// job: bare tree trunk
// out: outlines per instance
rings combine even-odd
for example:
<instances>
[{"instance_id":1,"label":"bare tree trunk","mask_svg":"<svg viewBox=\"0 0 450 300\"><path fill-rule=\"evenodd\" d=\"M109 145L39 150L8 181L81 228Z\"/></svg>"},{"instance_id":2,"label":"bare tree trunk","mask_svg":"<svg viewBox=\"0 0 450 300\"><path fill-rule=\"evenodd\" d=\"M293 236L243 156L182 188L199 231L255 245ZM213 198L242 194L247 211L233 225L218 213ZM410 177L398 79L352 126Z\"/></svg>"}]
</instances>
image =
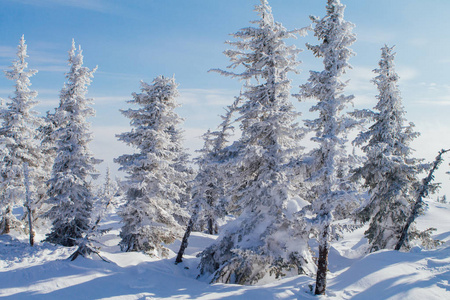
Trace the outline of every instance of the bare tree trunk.
<instances>
[{"instance_id":1,"label":"bare tree trunk","mask_svg":"<svg viewBox=\"0 0 450 300\"><path fill-rule=\"evenodd\" d=\"M3 229L1 233L2 234L9 234L10 232L11 227L10 220L11 208L10 206L7 206L5 213L4 211L3 219L3 223L2 225Z\"/></svg>"},{"instance_id":2,"label":"bare tree trunk","mask_svg":"<svg viewBox=\"0 0 450 300\"><path fill-rule=\"evenodd\" d=\"M404 227L403 226L402 232L400 238L395 247L395 250L399 251L407 239L409 227L415 220L419 215L419 213L423 205L423 198L428 196L428 192L431 181L434 179L434 173L442 162L443 161L442 156L445 153L450 151L450 149L445 150L443 148L439 153L434 162L432 168L431 168L427 177L423 179L423 182L418 191L418 196L411 212Z\"/></svg>"},{"instance_id":3,"label":"bare tree trunk","mask_svg":"<svg viewBox=\"0 0 450 300\"><path fill-rule=\"evenodd\" d=\"M328 265L328 256L329 250L328 233L329 225L325 225L325 226L319 240L319 252L318 265L316 281L315 295L321 295L325 294L326 286L326 280Z\"/></svg>"},{"instance_id":4,"label":"bare tree trunk","mask_svg":"<svg viewBox=\"0 0 450 300\"><path fill-rule=\"evenodd\" d=\"M214 224L214 219L210 216L208 219L208 234L212 234L210 235L216 234Z\"/></svg>"},{"instance_id":5,"label":"bare tree trunk","mask_svg":"<svg viewBox=\"0 0 450 300\"><path fill-rule=\"evenodd\" d=\"M192 231L194 224L197 218L194 214L190 219L184 235L176 258L175 264L181 263L185 250L188 246L188 240Z\"/></svg>"},{"instance_id":6,"label":"bare tree trunk","mask_svg":"<svg viewBox=\"0 0 450 300\"><path fill-rule=\"evenodd\" d=\"M34 237L35 235L33 227L33 212L31 206L32 200L30 195L29 186L29 184L28 163L25 162L23 168L24 175L25 193L25 198L26 196L25 202L25 206L27 210L28 217L29 233L29 241L31 246L35 245L34 244Z\"/></svg>"}]
</instances>

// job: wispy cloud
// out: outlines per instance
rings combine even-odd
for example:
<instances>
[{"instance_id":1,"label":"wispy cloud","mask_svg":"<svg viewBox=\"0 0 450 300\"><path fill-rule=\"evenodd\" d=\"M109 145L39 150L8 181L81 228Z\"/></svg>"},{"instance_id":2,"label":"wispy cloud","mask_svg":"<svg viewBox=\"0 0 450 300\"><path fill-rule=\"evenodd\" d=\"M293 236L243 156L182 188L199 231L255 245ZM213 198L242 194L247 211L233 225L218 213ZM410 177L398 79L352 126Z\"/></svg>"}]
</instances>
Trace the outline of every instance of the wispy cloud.
<instances>
[{"instance_id":1,"label":"wispy cloud","mask_svg":"<svg viewBox=\"0 0 450 300\"><path fill-rule=\"evenodd\" d=\"M356 27L356 32L358 35L358 42L365 42L373 44L376 44L381 46L387 43L391 43L396 40L396 35L395 33L391 31L387 31L379 29L374 28L360 27L361 28Z\"/></svg>"},{"instance_id":2,"label":"wispy cloud","mask_svg":"<svg viewBox=\"0 0 450 300\"><path fill-rule=\"evenodd\" d=\"M100 76L110 77L114 78L131 80L140 81L142 78L138 75L134 74L120 73L113 72L101 71L100 70L96 72L96 75L102 75Z\"/></svg>"},{"instance_id":3,"label":"wispy cloud","mask_svg":"<svg viewBox=\"0 0 450 300\"><path fill-rule=\"evenodd\" d=\"M419 71L416 69L412 67L406 66L398 66L397 68L397 72L400 78L399 81L400 85L401 84L406 82L417 78L419 74Z\"/></svg>"},{"instance_id":4,"label":"wispy cloud","mask_svg":"<svg viewBox=\"0 0 450 300\"><path fill-rule=\"evenodd\" d=\"M65 6L100 12L112 12L114 7L110 2L103 0L63 0L65 1L57 0L38 0L40 1L32 0L14 0L17 2L28 5L38 6L45 7L58 5L59 6Z\"/></svg>"},{"instance_id":5,"label":"wispy cloud","mask_svg":"<svg viewBox=\"0 0 450 300\"><path fill-rule=\"evenodd\" d=\"M422 105L431 106L450 106L450 84L440 84L432 82L421 82L415 90L416 92L410 96L414 103Z\"/></svg>"},{"instance_id":6,"label":"wispy cloud","mask_svg":"<svg viewBox=\"0 0 450 300\"><path fill-rule=\"evenodd\" d=\"M15 56L17 51L18 50L14 47L6 46L1 46L0 44L0 58L11 58Z\"/></svg>"},{"instance_id":7,"label":"wispy cloud","mask_svg":"<svg viewBox=\"0 0 450 300\"><path fill-rule=\"evenodd\" d=\"M230 105L234 101L234 97L237 95L235 90L215 89L180 89L179 91L180 93L179 102L184 105L188 105L195 106L193 105L210 106L223 106Z\"/></svg>"},{"instance_id":8,"label":"wispy cloud","mask_svg":"<svg viewBox=\"0 0 450 300\"><path fill-rule=\"evenodd\" d=\"M117 96L90 96L88 97L93 98L95 103L97 104L101 104L118 103L116 102L124 103L124 102L132 99L132 97L131 95L119 96L121 95Z\"/></svg>"}]
</instances>

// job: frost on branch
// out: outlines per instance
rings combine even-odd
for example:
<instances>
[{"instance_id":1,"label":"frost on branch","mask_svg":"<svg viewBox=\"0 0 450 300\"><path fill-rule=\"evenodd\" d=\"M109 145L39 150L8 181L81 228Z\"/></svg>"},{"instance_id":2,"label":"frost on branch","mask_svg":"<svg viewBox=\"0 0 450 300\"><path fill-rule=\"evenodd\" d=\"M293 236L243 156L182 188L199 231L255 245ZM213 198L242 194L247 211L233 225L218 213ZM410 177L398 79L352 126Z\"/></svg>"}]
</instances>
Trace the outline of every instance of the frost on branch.
<instances>
[{"instance_id":1,"label":"frost on branch","mask_svg":"<svg viewBox=\"0 0 450 300\"><path fill-rule=\"evenodd\" d=\"M258 26L245 28L234 34L237 42L227 42L237 49L224 52L232 62L230 68L244 68L243 72L238 73L216 70L223 75L237 78L245 82L243 94L243 104L237 108L240 115L242 137L232 145L237 153L226 165L226 169L232 171L230 194L232 211L238 218L225 227L216 242L200 254L201 258L200 268L201 276L208 276L212 282L247 284L254 284L266 277L276 278L310 272L312 261L307 241L308 233L302 220L297 219L295 214L299 207L297 201L295 188L291 183L290 161L302 153L299 143L303 133L295 122L298 115L289 99L290 93L290 80L286 77L298 64L295 57L299 51L294 47L285 46L284 39L292 37L294 32L287 31L282 25L274 21L268 1L262 0L260 5L255 8L261 19L252 23Z\"/></svg>"},{"instance_id":2,"label":"frost on branch","mask_svg":"<svg viewBox=\"0 0 450 300\"><path fill-rule=\"evenodd\" d=\"M398 76L395 70L393 48L385 46L381 49L381 58L378 68L373 71L377 74L373 81L379 92L377 96L378 102L373 111L370 111L370 116L374 123L367 130L360 133L353 143L359 145L366 155L368 159L360 168L356 169L355 176L363 177L365 185L368 189L370 198L364 209L359 213L362 219L369 222L369 227L365 233L370 243L370 251L376 251L382 249L393 249L400 238L403 226L408 218L408 214L416 196L416 191L420 184L418 177L419 172L424 169L419 160L412 157L412 151L410 144L419 134L413 131L413 123L406 124L405 112L402 106L400 92L398 86ZM411 227L410 229L413 233L415 229Z\"/></svg>"},{"instance_id":3,"label":"frost on branch","mask_svg":"<svg viewBox=\"0 0 450 300\"><path fill-rule=\"evenodd\" d=\"M98 176L95 166L102 161L95 159L89 149L89 142L93 139L90 130L90 126L86 119L95 115L94 109L90 105L93 100L86 97L87 89L95 71L83 66L83 57L81 47L76 51L74 40L69 55L70 70L66 75L67 80L60 94L60 103L53 117L57 127L54 133L56 155L53 166L48 192L49 198L47 202L53 207L46 214L52 222L52 230L47 236L46 241L65 246L72 246L77 245L79 240L84 237L91 227L91 215L93 206L94 196L90 180Z\"/></svg>"},{"instance_id":4,"label":"frost on branch","mask_svg":"<svg viewBox=\"0 0 450 300\"><path fill-rule=\"evenodd\" d=\"M122 251L143 251L156 256L167 256L168 251L163 244L170 244L183 233L179 223L185 224L190 217L181 205L187 200L188 191L188 184L192 176L192 171L185 164L187 157L182 148L181 133L179 126L183 120L173 111L177 106L175 99L178 94L177 87L174 78L166 78L159 75L150 85L144 82L141 83L141 93L133 93L133 99L127 102L140 106L136 109L121 110L123 114L130 119L133 130L117 135L118 139L135 148L134 154L125 154L114 160L121 165L120 170L125 171L127 175L125 183L126 203L119 213L122 219L123 225L120 235L122 239L120 243Z\"/></svg>"},{"instance_id":5,"label":"frost on branch","mask_svg":"<svg viewBox=\"0 0 450 300\"><path fill-rule=\"evenodd\" d=\"M353 158L347 154L345 149L348 133L358 122L343 111L352 103L353 96L345 96L343 93L347 83L341 80L342 76L350 66L348 61L354 54L350 47L356 39L352 32L354 25L344 19L345 6L341 4L339 0L328 0L326 15L322 18L311 17L314 24L314 35L322 42L318 45L306 45L316 57L323 59L324 70L319 72L311 70L309 80L302 86L298 96L300 99L311 98L316 99L318 103L309 110L319 114L318 118L306 121L306 127L315 135L312 139L319 146L311 152L309 171L309 181L312 185L309 198L313 199L311 205L311 214L315 216L314 225L318 234L319 248L319 255L315 294L324 294L326 287L326 275L328 263L328 252L330 248L330 241L337 231L333 221L347 217L358 204L357 187L350 181L349 170Z\"/></svg>"},{"instance_id":6,"label":"frost on branch","mask_svg":"<svg viewBox=\"0 0 450 300\"><path fill-rule=\"evenodd\" d=\"M27 56L27 46L22 35L17 51L17 58L9 70L5 72L6 77L15 82L15 90L14 94L0 111L0 118L2 122L0 129L0 138L2 155L0 169L0 205L2 216L0 227L0 233L9 233L10 229L22 230L22 222L16 219L12 212L13 208L20 206L27 206L23 220L29 224L37 219L42 204L41 200L45 195L44 184L46 177L42 169L43 158L36 133L36 128L42 123L33 108L37 103L36 98L37 92L30 89L31 84L30 79L37 71L28 69ZM29 167L24 170L25 163ZM26 173L28 177L26 181L24 177ZM25 188L28 187L28 194Z\"/></svg>"}]
</instances>

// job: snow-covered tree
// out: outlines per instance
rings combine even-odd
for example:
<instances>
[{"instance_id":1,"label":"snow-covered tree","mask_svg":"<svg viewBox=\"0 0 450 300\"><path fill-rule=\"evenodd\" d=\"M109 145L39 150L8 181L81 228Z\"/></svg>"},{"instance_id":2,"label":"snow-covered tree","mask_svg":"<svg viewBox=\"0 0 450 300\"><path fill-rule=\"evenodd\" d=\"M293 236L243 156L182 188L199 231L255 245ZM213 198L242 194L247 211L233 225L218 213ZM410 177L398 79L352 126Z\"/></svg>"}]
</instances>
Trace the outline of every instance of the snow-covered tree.
<instances>
[{"instance_id":1,"label":"snow-covered tree","mask_svg":"<svg viewBox=\"0 0 450 300\"><path fill-rule=\"evenodd\" d=\"M395 71L393 48L385 46L381 49L382 53L378 68L373 71L379 75L372 80L380 92L377 96L378 102L373 111L369 110L356 111L356 116L374 121L368 130L360 133L354 141L355 145L362 145L362 149L367 156L367 160L362 167L356 169L355 174L362 177L369 191L370 199L361 214L364 221L369 221L369 227L365 233L370 243L370 251L376 251L382 249L393 249L398 241L403 227L407 219L410 208L416 197L416 191L420 183L418 173L421 169L419 160L413 158L410 144L419 134L414 131L412 122L406 125L405 112L402 106L398 82L399 77Z\"/></svg>"},{"instance_id":2,"label":"snow-covered tree","mask_svg":"<svg viewBox=\"0 0 450 300\"><path fill-rule=\"evenodd\" d=\"M68 61L71 69L66 75L67 80L60 93L60 102L54 116L57 127L55 131L56 153L48 192L49 198L47 202L53 207L46 213L52 222L52 230L47 236L46 241L65 246L72 246L78 244L78 240L84 237L91 227L91 214L93 206L94 196L93 190L90 180L98 176L95 165L102 161L95 159L89 148L89 142L93 139L87 118L94 116L95 112L93 108L89 106L93 100L86 97L87 90L95 71L83 66L83 57L81 47L77 51L73 40Z\"/></svg>"},{"instance_id":3,"label":"snow-covered tree","mask_svg":"<svg viewBox=\"0 0 450 300\"><path fill-rule=\"evenodd\" d=\"M221 116L222 122L219 126L217 131L208 131L204 136L205 143L200 156L196 161L199 168L194 184L192 196L192 202L198 204L200 209L197 213L199 218L197 222L205 223L209 234L217 234L217 221L226 215L227 209L225 200L230 179L230 173L224 166L234 154L228 146L230 137L234 129L232 123L234 122L233 115L236 111L241 100L238 96L232 105L226 107L226 114Z\"/></svg>"},{"instance_id":4,"label":"snow-covered tree","mask_svg":"<svg viewBox=\"0 0 450 300\"><path fill-rule=\"evenodd\" d=\"M42 157L36 134L36 129L40 124L40 119L36 116L37 112L33 111L33 107L37 104L36 98L37 92L30 90L30 79L37 71L28 69L27 56L27 46L22 35L18 48L17 55L18 59L14 61L11 69L5 72L7 78L15 82L15 94L0 112L2 123L0 130L0 138L3 150L3 155L1 163L0 191L0 202L3 215L0 232L7 234L12 227L21 227L21 222L12 215L12 208L25 204L29 207L24 214L32 213L33 215L24 220L33 222L36 216L40 200L44 194L42 181L44 177L41 167ZM29 166L24 173L24 164ZM28 174L28 181L23 177ZM26 192L26 183L28 187L28 193Z\"/></svg>"},{"instance_id":5,"label":"snow-covered tree","mask_svg":"<svg viewBox=\"0 0 450 300\"><path fill-rule=\"evenodd\" d=\"M120 235L122 239L120 245L123 251L144 251L152 255L167 256L168 251L163 244L170 244L183 233L179 222L185 223L189 216L180 204L186 199L188 183L191 179L190 168L180 163L185 161L186 156L182 150L181 132L179 128L182 120L173 110L178 106L175 99L178 95L177 87L174 78L166 78L159 75L150 85L144 82L140 83L142 93L133 93L133 99L127 102L139 106L139 108L122 110L123 115L131 120L132 131L117 135L118 139L135 148L135 154L125 154L114 160L121 165L120 170L127 172L127 178L125 182L126 194L126 204L119 213L122 219L123 225Z\"/></svg>"},{"instance_id":6,"label":"snow-covered tree","mask_svg":"<svg viewBox=\"0 0 450 300\"><path fill-rule=\"evenodd\" d=\"M216 242L201 253L200 271L202 276L211 276L212 282L247 284L254 284L265 276L275 278L307 272L311 258L307 242L307 233L299 227L294 216L299 204L292 197L295 193L288 177L290 160L301 153L298 141L301 137L301 131L295 122L298 115L289 99L290 95L290 80L286 77L298 64L296 57L299 50L292 46L286 46L284 39L294 37L294 33L304 33L303 30L287 31L281 24L274 21L271 9L266 0L261 0L261 4L255 8L261 19L252 22L258 26L242 29L233 35L238 41L227 42L237 49L224 51L232 63L229 68L243 67L243 72L239 73L217 70L222 75L234 77L246 82L242 95L244 103L239 106L242 136L233 146L237 148L236 157L225 167L233 172L233 184L231 195L238 217L224 228Z\"/></svg>"},{"instance_id":7,"label":"snow-covered tree","mask_svg":"<svg viewBox=\"0 0 450 300\"><path fill-rule=\"evenodd\" d=\"M226 215L227 211L227 206L225 202L230 174L225 167L232 154L229 149L226 149L231 135L234 129L232 116L236 110L241 99L237 97L233 104L227 107L225 115L221 116L222 120L218 130L213 132L209 130L204 135L204 146L199 152L202 154L196 159L199 169L193 183L192 192L192 199L190 203L192 214L181 243L176 260L176 264L182 262L182 258L187 247L190 235L195 226L198 228L204 228L206 224L208 234L218 234L218 226L217 221Z\"/></svg>"},{"instance_id":8,"label":"snow-covered tree","mask_svg":"<svg viewBox=\"0 0 450 300\"><path fill-rule=\"evenodd\" d=\"M97 202L98 209L96 209L96 213L100 219L104 216L102 214L108 213L108 210L113 210L119 206L118 200L116 197L119 189L118 185L116 181L112 180L111 175L110 169L111 168L107 167L105 176L105 180L103 186L99 189L97 198L98 198ZM107 210L103 209L106 207L109 209Z\"/></svg>"},{"instance_id":9,"label":"snow-covered tree","mask_svg":"<svg viewBox=\"0 0 450 300\"><path fill-rule=\"evenodd\" d=\"M416 193L416 197L408 215L408 217L402 228L401 232L400 237L395 246L395 250L400 250L411 235L410 230L416 219L418 217L423 213L424 208L427 204L424 202L424 198L428 196L430 192L439 187L439 185L433 185L432 182L434 179L434 174L443 161L442 155L450 151L450 149L442 149L438 154L429 171L427 176L422 181ZM424 231L418 233L416 238L420 238L422 241L422 245L427 248L434 247L440 244L441 242L432 238L431 233L437 229L435 228L429 228Z\"/></svg>"},{"instance_id":10,"label":"snow-covered tree","mask_svg":"<svg viewBox=\"0 0 450 300\"><path fill-rule=\"evenodd\" d=\"M318 118L306 121L307 128L316 135L311 139L319 145L312 153L312 162L310 168L311 176L309 180L313 185L312 191L314 195L311 205L312 212L315 216L315 226L318 235L319 249L318 265L315 294L324 294L326 287L326 276L331 238L335 235L336 229L332 222L342 217L355 200L355 195L348 178L343 170L349 159L345 149L348 131L357 123L349 115L345 114L344 110L354 97L342 95L347 83L342 81L341 77L349 67L348 60L354 54L349 47L355 40L355 36L352 32L354 25L344 20L344 7L339 0L329 0L326 7L327 13L323 18L311 17L314 24L314 35L322 42L318 45L307 45L308 49L312 51L315 56L323 58L324 70L320 72L311 71L307 83L301 86L299 98L315 98L318 102L309 110L319 114Z\"/></svg>"},{"instance_id":11,"label":"snow-covered tree","mask_svg":"<svg viewBox=\"0 0 450 300\"><path fill-rule=\"evenodd\" d=\"M106 172L104 185L99 188L98 194L94 201L91 225L82 238L78 240L78 249L68 258L73 261L79 256L86 257L92 254L99 256L102 260L106 261L99 253L100 246L99 237L100 237L112 228L101 228L101 223L109 212L114 211L118 204L117 202L116 193L118 189L117 183L111 180L110 170L108 166Z\"/></svg>"}]
</instances>

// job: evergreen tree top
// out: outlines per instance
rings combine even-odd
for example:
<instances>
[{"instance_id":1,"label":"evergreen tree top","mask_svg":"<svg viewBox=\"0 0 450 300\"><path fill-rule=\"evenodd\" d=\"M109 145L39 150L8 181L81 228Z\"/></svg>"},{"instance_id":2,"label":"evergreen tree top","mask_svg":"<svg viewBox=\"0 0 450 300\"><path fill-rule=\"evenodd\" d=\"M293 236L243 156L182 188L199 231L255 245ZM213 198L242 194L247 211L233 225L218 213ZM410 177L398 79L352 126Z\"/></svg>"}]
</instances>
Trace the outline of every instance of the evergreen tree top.
<instances>
[{"instance_id":1,"label":"evergreen tree top","mask_svg":"<svg viewBox=\"0 0 450 300\"><path fill-rule=\"evenodd\" d=\"M354 24L345 20L344 15L345 5L341 4L340 0L328 0L326 16L321 19L313 16L310 17L315 25L314 30L314 34L318 39L322 41L322 44L316 45L307 44L307 48L311 50L315 56L324 58L325 72L330 73L330 76L339 76L343 73L345 73L345 68L351 67L348 63L348 59L355 54L349 47L356 41L356 35L351 32L355 26Z\"/></svg>"},{"instance_id":2,"label":"evergreen tree top","mask_svg":"<svg viewBox=\"0 0 450 300\"><path fill-rule=\"evenodd\" d=\"M294 46L286 46L282 39L295 38L295 33L302 36L306 34L307 28L289 31L283 27L281 23L275 22L273 16L271 8L266 0L261 0L261 5L255 6L255 10L261 18L250 23L258 25L257 27L246 27L231 35L238 41L227 41L226 43L236 48L236 50L227 50L223 53L229 57L232 63L227 67L233 69L241 66L245 68L243 72L239 73L231 72L218 69L211 70L226 76L236 77L242 80L246 80L260 77L266 80L279 80L278 75L284 80L286 73L292 71L296 72L295 66L299 64L296 60L296 55L302 51ZM275 68L279 72L274 72Z\"/></svg>"},{"instance_id":3,"label":"evergreen tree top","mask_svg":"<svg viewBox=\"0 0 450 300\"><path fill-rule=\"evenodd\" d=\"M9 70L4 71L6 78L15 81L15 87L14 96L9 96L9 102L6 103L6 107L0 109L0 117L2 120L2 128L0 128L0 136L15 138L15 142L11 141L7 142L8 147L23 147L17 144L29 143L34 137L33 127L41 125L40 119L35 115L39 114L31 109L37 104L36 98L37 92L30 89L31 84L30 77L37 73L37 70L29 70L26 60L27 56L27 47L23 34L17 48L17 60L15 60Z\"/></svg>"},{"instance_id":4,"label":"evergreen tree top","mask_svg":"<svg viewBox=\"0 0 450 300\"><path fill-rule=\"evenodd\" d=\"M27 54L27 46L25 42L24 35L22 35L16 53L19 60L13 61L13 65L10 70L4 71L7 78L11 80L19 80L17 79L22 78L25 80L38 72L37 70L26 70L28 67L28 63L25 59L29 57ZM27 86L31 85L29 81L27 81Z\"/></svg>"},{"instance_id":5,"label":"evergreen tree top","mask_svg":"<svg viewBox=\"0 0 450 300\"><path fill-rule=\"evenodd\" d=\"M88 87L91 83L97 68L96 66L92 71L87 67L83 67L83 56L81 47L80 45L77 52L76 50L75 41L72 39L72 46L68 53L69 54L68 63L70 65L70 69L66 76L67 80L60 94L60 109L62 109L72 113L78 113L82 112L92 116L94 115L93 109L90 109L85 106L93 100L86 98L86 95ZM78 106L80 110L76 109Z\"/></svg>"},{"instance_id":6,"label":"evergreen tree top","mask_svg":"<svg viewBox=\"0 0 450 300\"><path fill-rule=\"evenodd\" d=\"M373 111L366 110L358 111L355 115L361 118L369 118L375 121L368 131L360 133L353 143L359 145L368 142L362 149L366 151L369 148L381 143L386 154L390 153L397 155L409 155L411 151L409 147L409 143L420 134L413 131L414 124L412 122L405 126L406 119L398 84L399 77L395 70L394 57L395 59L394 47L388 47L386 44L381 50L381 58L379 62L379 68L373 70L374 73L379 74L371 81L377 86L379 93L376 97L378 101Z\"/></svg>"}]
</instances>

